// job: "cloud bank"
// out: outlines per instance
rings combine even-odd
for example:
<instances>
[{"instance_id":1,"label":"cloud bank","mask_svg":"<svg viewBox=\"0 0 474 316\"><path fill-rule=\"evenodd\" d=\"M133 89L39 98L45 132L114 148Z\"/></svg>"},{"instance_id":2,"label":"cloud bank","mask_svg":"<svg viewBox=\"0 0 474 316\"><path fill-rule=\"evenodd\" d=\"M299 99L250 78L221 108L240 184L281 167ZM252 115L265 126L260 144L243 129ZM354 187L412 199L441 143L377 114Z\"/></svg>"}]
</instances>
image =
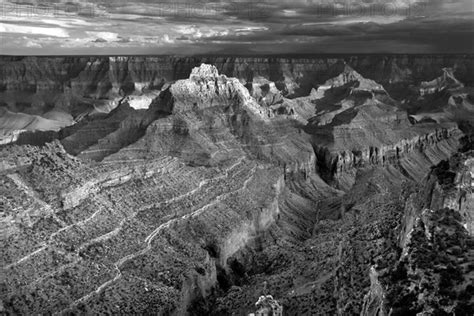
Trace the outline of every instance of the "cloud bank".
<instances>
[{"instance_id":1,"label":"cloud bank","mask_svg":"<svg viewBox=\"0 0 474 316\"><path fill-rule=\"evenodd\" d=\"M176 1L166 0L157 2L153 0L81 1L0 0L0 54L27 54L241 54L380 53L473 53L474 23L473 0L453 0L448 2L439 0L335 0L272 0L262 1L250 0Z\"/></svg>"}]
</instances>

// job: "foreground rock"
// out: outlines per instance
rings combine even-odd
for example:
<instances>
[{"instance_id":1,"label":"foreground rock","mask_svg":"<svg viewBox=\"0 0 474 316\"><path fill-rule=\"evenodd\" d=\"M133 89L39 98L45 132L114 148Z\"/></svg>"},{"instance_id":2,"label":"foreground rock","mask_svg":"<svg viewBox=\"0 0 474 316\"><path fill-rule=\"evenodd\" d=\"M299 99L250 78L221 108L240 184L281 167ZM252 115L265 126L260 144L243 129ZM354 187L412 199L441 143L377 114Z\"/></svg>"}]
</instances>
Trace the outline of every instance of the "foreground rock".
<instances>
[{"instance_id":1,"label":"foreground rock","mask_svg":"<svg viewBox=\"0 0 474 316\"><path fill-rule=\"evenodd\" d=\"M474 306L472 300L472 285L474 278L470 265L474 258L473 218L472 203L474 196L472 192L473 154L471 153L454 155L449 161L445 161L434 168L418 192L412 192L408 197L398 236L398 252L396 260L382 260L371 268L371 288L365 299L363 315L402 315L418 313L430 314L467 315L474 313Z\"/></svg>"}]
</instances>

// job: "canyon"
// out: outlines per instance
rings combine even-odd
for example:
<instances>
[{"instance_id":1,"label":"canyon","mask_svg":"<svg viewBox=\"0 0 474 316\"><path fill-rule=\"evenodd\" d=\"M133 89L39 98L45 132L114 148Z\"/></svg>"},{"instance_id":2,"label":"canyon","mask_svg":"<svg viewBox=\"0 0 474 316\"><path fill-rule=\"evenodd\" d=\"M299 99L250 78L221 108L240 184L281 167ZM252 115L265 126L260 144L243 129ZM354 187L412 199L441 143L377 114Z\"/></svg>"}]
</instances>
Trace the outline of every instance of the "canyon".
<instances>
[{"instance_id":1,"label":"canyon","mask_svg":"<svg viewBox=\"0 0 474 316\"><path fill-rule=\"evenodd\" d=\"M159 56L102 57L0 57L0 149L2 276L0 311L9 314L63 314L247 315L254 312L261 295L271 295L282 306L284 315L470 315L473 311L473 252L474 97L473 56L364 55L317 57L181 57Z\"/></svg>"}]
</instances>

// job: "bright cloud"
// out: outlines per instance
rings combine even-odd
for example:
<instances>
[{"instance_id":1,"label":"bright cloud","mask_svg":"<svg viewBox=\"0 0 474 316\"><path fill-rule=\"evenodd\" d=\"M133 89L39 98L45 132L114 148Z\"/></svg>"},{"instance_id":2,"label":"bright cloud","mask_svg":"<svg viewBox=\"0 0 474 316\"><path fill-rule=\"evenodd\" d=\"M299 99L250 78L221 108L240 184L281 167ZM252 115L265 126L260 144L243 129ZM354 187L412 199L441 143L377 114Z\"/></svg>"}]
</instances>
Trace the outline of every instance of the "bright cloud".
<instances>
[{"instance_id":1,"label":"bright cloud","mask_svg":"<svg viewBox=\"0 0 474 316\"><path fill-rule=\"evenodd\" d=\"M16 33L21 34L40 35L44 35L57 37L64 38L69 37L68 32L61 28L39 27L19 25L10 24L4 23L0 23L0 33Z\"/></svg>"},{"instance_id":2,"label":"bright cloud","mask_svg":"<svg viewBox=\"0 0 474 316\"><path fill-rule=\"evenodd\" d=\"M29 0L27 5L15 0L0 0L0 34L2 38L1 53L23 54L26 47L33 53L45 50L62 53L54 48L64 48L76 52L96 54L125 51L135 53L143 52L160 53L167 51L175 52L215 52L234 53L236 49L242 52L321 52L359 52L385 51L402 52L398 47L407 49L403 52L473 52L474 30L473 0L453 0L443 2L438 0L267 0L263 1L243 0L196 1L190 0L173 1L131 0L106 1L78 0L69 1L47 0ZM384 43L378 46L373 43Z\"/></svg>"},{"instance_id":3,"label":"bright cloud","mask_svg":"<svg viewBox=\"0 0 474 316\"><path fill-rule=\"evenodd\" d=\"M104 32L90 31L86 31L86 34L94 39L98 38L103 39L107 41L116 41L119 39L119 35L117 33L109 32Z\"/></svg>"}]
</instances>

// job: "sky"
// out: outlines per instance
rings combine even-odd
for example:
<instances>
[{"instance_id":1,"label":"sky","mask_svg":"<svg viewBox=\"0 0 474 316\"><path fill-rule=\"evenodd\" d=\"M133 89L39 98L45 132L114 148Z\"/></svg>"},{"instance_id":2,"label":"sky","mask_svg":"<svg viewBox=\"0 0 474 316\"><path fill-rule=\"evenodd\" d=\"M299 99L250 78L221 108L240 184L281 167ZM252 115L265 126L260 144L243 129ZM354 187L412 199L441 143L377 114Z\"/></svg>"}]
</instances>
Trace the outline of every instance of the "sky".
<instances>
[{"instance_id":1,"label":"sky","mask_svg":"<svg viewBox=\"0 0 474 316\"><path fill-rule=\"evenodd\" d=\"M184 55L207 54L244 55L391 53L474 53L474 0L335 0L216 0L212 1L198 0L159 1L145 0L0 0L0 55L103 55L164 54Z\"/></svg>"}]
</instances>

